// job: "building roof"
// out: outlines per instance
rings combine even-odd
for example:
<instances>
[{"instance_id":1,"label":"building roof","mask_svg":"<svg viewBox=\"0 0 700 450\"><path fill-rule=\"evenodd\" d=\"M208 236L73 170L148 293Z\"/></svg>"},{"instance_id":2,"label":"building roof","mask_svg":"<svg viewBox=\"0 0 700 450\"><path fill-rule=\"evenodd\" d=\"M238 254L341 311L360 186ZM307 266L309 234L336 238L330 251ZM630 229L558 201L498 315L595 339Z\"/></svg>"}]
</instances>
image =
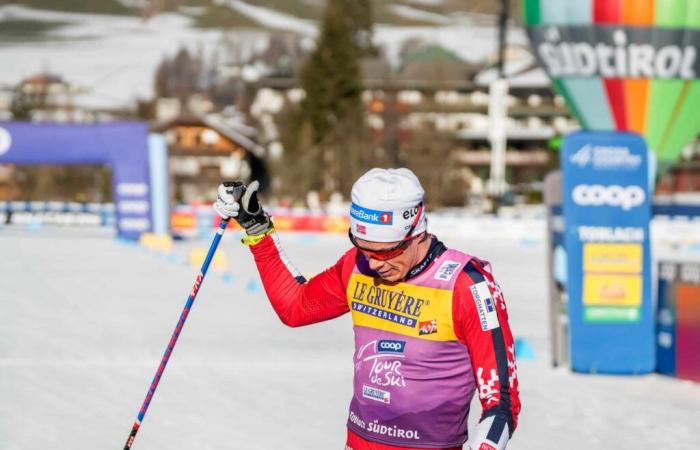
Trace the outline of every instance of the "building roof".
<instances>
[{"instance_id":1,"label":"building roof","mask_svg":"<svg viewBox=\"0 0 700 450\"><path fill-rule=\"evenodd\" d=\"M64 84L68 84L58 75L46 73L40 73L29 77L21 81L20 85L32 84L37 85Z\"/></svg>"},{"instance_id":2,"label":"building roof","mask_svg":"<svg viewBox=\"0 0 700 450\"><path fill-rule=\"evenodd\" d=\"M451 80L467 81L480 69L480 66L466 62L455 53L439 45L428 45L419 48L407 54L403 61L396 79L416 81L429 80L432 82L443 82Z\"/></svg>"},{"instance_id":3,"label":"building roof","mask_svg":"<svg viewBox=\"0 0 700 450\"><path fill-rule=\"evenodd\" d=\"M265 155L265 151L263 147L250 138L252 128L244 124L227 120L217 115L183 115L171 120L153 126L152 130L156 132L163 132L175 126L205 126L214 130L234 142L257 158L264 159Z\"/></svg>"},{"instance_id":4,"label":"building roof","mask_svg":"<svg viewBox=\"0 0 700 450\"><path fill-rule=\"evenodd\" d=\"M517 46L509 46L506 51L503 69L503 75L508 81L510 87L523 87L544 88L548 87L552 84L544 71L538 64L530 49ZM497 66L493 65L485 68L475 76L474 81L479 85L487 85L500 76ZM490 58L495 61L496 57Z\"/></svg>"},{"instance_id":5,"label":"building roof","mask_svg":"<svg viewBox=\"0 0 700 450\"><path fill-rule=\"evenodd\" d=\"M460 64L466 63L455 53L445 48L438 45L427 45L416 50L408 54L402 62L402 67L417 61L426 62L438 62Z\"/></svg>"}]
</instances>

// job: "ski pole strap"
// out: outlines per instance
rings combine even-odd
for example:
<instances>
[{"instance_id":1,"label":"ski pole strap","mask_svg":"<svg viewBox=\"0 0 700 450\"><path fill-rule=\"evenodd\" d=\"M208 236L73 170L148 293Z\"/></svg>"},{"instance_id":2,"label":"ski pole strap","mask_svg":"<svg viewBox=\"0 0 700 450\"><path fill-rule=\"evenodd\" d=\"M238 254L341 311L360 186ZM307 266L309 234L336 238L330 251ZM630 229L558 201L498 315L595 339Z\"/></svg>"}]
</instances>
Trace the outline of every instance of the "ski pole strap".
<instances>
[{"instance_id":1,"label":"ski pole strap","mask_svg":"<svg viewBox=\"0 0 700 450\"><path fill-rule=\"evenodd\" d=\"M246 236L242 237L241 241L244 245L251 246L257 245L259 243L267 236L271 234L276 230L272 227L268 230L262 234Z\"/></svg>"}]
</instances>

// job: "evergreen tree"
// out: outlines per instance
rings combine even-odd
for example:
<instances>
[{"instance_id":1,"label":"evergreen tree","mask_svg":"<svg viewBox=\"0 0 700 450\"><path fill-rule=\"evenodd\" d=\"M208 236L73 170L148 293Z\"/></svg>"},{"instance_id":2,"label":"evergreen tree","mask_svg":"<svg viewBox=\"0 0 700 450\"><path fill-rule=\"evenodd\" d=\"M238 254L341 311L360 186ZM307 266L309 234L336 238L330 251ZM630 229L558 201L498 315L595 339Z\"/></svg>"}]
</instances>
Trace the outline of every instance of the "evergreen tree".
<instances>
[{"instance_id":1,"label":"evergreen tree","mask_svg":"<svg viewBox=\"0 0 700 450\"><path fill-rule=\"evenodd\" d=\"M364 133L364 108L361 97L362 91L361 58L371 53L372 20L370 2L366 0L329 0L323 15L316 47L304 64L300 72L300 83L306 94L300 113L301 117L297 140L298 154L304 161L306 189L314 189L326 194L336 191L347 192L361 165Z\"/></svg>"},{"instance_id":2,"label":"evergreen tree","mask_svg":"<svg viewBox=\"0 0 700 450\"><path fill-rule=\"evenodd\" d=\"M165 57L158 66L154 78L155 93L157 97L175 97L184 101L194 93L202 92L209 86L204 86L202 82L206 80L206 69L203 63L204 59L201 54L192 56L186 47L181 47L176 55L171 58Z\"/></svg>"}]
</instances>

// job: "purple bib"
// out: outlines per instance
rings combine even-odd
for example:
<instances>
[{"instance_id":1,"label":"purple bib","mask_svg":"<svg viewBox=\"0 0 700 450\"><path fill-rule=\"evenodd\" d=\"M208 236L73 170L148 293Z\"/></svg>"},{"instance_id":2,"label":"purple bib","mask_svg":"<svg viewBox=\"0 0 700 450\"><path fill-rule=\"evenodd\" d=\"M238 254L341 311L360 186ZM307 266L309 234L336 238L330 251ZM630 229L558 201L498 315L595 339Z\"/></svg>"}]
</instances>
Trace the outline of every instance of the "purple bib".
<instances>
[{"instance_id":1,"label":"purple bib","mask_svg":"<svg viewBox=\"0 0 700 450\"><path fill-rule=\"evenodd\" d=\"M354 393L350 408L348 427L357 434L369 440L397 446L414 447L452 447L462 445L467 439L467 418L471 399L476 388L468 351L455 335L452 314L453 289L458 276L471 257L456 250L447 250L433 261L429 267L417 276L405 282L389 283L381 280L368 266L365 258L359 258L348 284L347 296L352 315L355 335L354 374Z\"/></svg>"}]
</instances>

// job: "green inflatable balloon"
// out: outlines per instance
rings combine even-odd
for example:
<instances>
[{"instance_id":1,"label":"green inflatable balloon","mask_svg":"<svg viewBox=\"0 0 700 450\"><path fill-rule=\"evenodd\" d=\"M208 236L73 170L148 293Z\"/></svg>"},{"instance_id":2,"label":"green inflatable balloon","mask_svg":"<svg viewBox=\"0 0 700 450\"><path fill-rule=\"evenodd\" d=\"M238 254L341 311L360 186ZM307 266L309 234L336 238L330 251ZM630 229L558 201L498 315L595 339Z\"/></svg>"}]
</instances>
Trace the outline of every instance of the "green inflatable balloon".
<instances>
[{"instance_id":1,"label":"green inflatable balloon","mask_svg":"<svg viewBox=\"0 0 700 450\"><path fill-rule=\"evenodd\" d=\"M659 162L668 164L676 160L683 148L695 138L700 130L700 10L700 0L523 0L524 21L537 58L553 81L555 88L563 95L584 128L595 130L613 130L637 132L646 138L648 147L656 153Z\"/></svg>"}]
</instances>

